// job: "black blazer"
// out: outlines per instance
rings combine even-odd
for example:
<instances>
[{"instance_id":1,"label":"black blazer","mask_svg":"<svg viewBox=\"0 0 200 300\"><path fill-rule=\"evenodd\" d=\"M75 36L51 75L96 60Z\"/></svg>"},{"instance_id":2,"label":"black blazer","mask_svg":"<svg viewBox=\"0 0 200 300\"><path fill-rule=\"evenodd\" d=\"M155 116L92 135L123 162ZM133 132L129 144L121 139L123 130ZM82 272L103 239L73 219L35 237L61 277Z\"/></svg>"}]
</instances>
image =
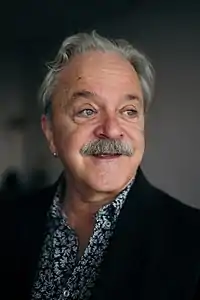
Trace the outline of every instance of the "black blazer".
<instances>
[{"instance_id":1,"label":"black blazer","mask_svg":"<svg viewBox=\"0 0 200 300\"><path fill-rule=\"evenodd\" d=\"M132 300L185 300L200 299L197 295L198 285L200 278L200 211L187 206L152 186L147 181L139 169L134 184L130 191L126 202L121 213L106 256L102 265L100 277L97 282L92 294L91 300ZM39 192L11 202L1 201L1 233L0 268L1 272L0 285L0 298L8 300L28 300L38 261L38 259L43 241L47 211L53 199L57 184L56 184Z\"/></svg>"}]
</instances>

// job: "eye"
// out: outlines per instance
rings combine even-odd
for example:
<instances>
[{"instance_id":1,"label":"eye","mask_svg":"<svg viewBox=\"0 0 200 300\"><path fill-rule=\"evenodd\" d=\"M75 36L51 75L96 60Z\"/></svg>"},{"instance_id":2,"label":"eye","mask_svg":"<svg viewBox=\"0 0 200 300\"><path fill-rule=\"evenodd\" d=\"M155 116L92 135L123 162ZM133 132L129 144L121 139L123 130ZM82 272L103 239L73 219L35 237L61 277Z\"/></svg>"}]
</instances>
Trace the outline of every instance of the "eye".
<instances>
[{"instance_id":1,"label":"eye","mask_svg":"<svg viewBox=\"0 0 200 300\"><path fill-rule=\"evenodd\" d=\"M92 116L97 112L93 109L92 109L86 108L88 109L84 109L80 111L79 111L77 115L80 117L84 117L87 118Z\"/></svg>"},{"instance_id":2,"label":"eye","mask_svg":"<svg viewBox=\"0 0 200 300\"><path fill-rule=\"evenodd\" d=\"M138 111L135 109L127 109L123 111L123 114L129 117L136 117L138 115Z\"/></svg>"}]
</instances>

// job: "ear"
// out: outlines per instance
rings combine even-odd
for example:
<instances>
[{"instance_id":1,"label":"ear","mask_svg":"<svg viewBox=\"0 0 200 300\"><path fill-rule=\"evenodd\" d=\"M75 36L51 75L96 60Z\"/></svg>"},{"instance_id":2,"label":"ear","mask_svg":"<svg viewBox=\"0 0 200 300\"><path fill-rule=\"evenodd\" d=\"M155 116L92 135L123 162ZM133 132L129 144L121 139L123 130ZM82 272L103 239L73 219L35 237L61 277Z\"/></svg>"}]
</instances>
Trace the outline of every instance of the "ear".
<instances>
[{"instance_id":1,"label":"ear","mask_svg":"<svg viewBox=\"0 0 200 300\"><path fill-rule=\"evenodd\" d=\"M54 142L53 132L52 127L51 121L49 119L46 115L42 115L41 118L41 124L42 130L47 140L50 150L52 154L56 152L57 152Z\"/></svg>"}]
</instances>

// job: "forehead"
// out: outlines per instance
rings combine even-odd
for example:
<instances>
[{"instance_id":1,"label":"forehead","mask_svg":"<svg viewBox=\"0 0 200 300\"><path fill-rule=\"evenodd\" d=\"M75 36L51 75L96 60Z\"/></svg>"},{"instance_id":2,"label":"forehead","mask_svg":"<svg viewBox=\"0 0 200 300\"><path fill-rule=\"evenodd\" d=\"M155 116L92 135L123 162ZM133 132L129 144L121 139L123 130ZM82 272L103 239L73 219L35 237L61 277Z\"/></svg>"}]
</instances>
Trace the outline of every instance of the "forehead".
<instances>
[{"instance_id":1,"label":"forehead","mask_svg":"<svg viewBox=\"0 0 200 300\"><path fill-rule=\"evenodd\" d=\"M123 94L135 94L137 97L142 99L142 92L140 82L137 73L129 62L119 54L114 52L107 52L91 51L77 56L73 58L65 68L60 72L57 88L57 92L67 94L69 95L76 91L81 89L85 89L90 91L98 95L103 98L114 97L123 97Z\"/></svg>"}]
</instances>

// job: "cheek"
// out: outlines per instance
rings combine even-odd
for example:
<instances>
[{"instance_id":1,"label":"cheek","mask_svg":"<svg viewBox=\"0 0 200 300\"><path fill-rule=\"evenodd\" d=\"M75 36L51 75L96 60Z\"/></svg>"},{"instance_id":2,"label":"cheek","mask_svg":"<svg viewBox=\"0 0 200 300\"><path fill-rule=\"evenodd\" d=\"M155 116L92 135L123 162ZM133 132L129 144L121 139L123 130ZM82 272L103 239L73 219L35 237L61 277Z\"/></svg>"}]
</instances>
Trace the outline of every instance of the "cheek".
<instances>
[{"instance_id":1,"label":"cheek","mask_svg":"<svg viewBox=\"0 0 200 300\"><path fill-rule=\"evenodd\" d=\"M145 142L144 137L143 135L138 135L136 139L135 137L135 141L133 146L136 152L137 150L139 154L139 151L142 155L143 154L145 146Z\"/></svg>"},{"instance_id":2,"label":"cheek","mask_svg":"<svg viewBox=\"0 0 200 300\"><path fill-rule=\"evenodd\" d=\"M87 132L79 129L81 128L76 127L71 124L63 124L63 123L58 126L57 126L54 131L54 142L60 156L65 157L74 157L78 155L81 148L86 142L88 142Z\"/></svg>"},{"instance_id":3,"label":"cheek","mask_svg":"<svg viewBox=\"0 0 200 300\"><path fill-rule=\"evenodd\" d=\"M69 134L69 133L67 129L67 126L63 125L59 125L61 126L55 126L53 130L53 132L54 142L57 148L63 147L62 146L64 143L65 145L68 138Z\"/></svg>"},{"instance_id":4,"label":"cheek","mask_svg":"<svg viewBox=\"0 0 200 300\"><path fill-rule=\"evenodd\" d=\"M132 128L131 132L129 129L129 138L132 142L132 144L135 149L139 149L143 150L145 142L144 137L144 130L140 128L135 128L137 127L133 128Z\"/></svg>"},{"instance_id":5,"label":"cheek","mask_svg":"<svg viewBox=\"0 0 200 300\"><path fill-rule=\"evenodd\" d=\"M60 154L62 153L62 156L66 156L66 155L75 153L79 147L80 139L77 139L74 135L69 133L69 132L62 130L58 132L55 137L55 144Z\"/></svg>"}]
</instances>

